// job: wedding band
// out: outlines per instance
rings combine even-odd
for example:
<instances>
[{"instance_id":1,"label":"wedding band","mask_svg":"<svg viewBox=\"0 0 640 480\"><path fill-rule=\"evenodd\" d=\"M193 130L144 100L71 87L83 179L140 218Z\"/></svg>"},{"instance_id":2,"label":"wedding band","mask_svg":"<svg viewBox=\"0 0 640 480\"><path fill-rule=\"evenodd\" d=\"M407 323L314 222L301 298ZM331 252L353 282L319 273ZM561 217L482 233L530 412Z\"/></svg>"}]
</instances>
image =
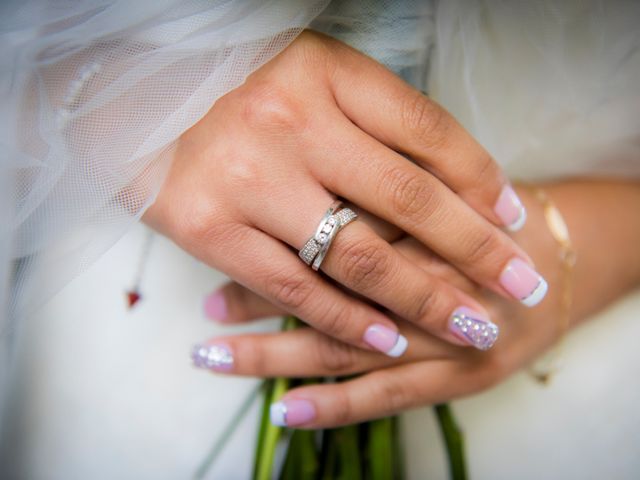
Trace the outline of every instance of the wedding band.
<instances>
[{"instance_id":1,"label":"wedding band","mask_svg":"<svg viewBox=\"0 0 640 480\"><path fill-rule=\"evenodd\" d=\"M299 252L299 256L307 265L311 265L320 250L321 244L316 239L323 227L326 221L330 218L337 208L341 205L341 201L335 201L326 211L315 233L305 244Z\"/></svg>"},{"instance_id":2,"label":"wedding band","mask_svg":"<svg viewBox=\"0 0 640 480\"><path fill-rule=\"evenodd\" d=\"M320 267L337 233L345 226L357 218L357 214L352 210L348 208L343 208L336 212L342 203L338 201L333 203L325 213L317 228L315 233L305 244L299 252L299 256L307 265L311 265L313 269L317 271Z\"/></svg>"},{"instance_id":3,"label":"wedding band","mask_svg":"<svg viewBox=\"0 0 640 480\"><path fill-rule=\"evenodd\" d=\"M338 213L334 214L332 218L336 218L337 224L329 233L327 240L322 245L316 257L313 262L312 267L314 271L317 271L320 267L337 233L349 223L357 218L357 214L349 208L343 208Z\"/></svg>"}]
</instances>

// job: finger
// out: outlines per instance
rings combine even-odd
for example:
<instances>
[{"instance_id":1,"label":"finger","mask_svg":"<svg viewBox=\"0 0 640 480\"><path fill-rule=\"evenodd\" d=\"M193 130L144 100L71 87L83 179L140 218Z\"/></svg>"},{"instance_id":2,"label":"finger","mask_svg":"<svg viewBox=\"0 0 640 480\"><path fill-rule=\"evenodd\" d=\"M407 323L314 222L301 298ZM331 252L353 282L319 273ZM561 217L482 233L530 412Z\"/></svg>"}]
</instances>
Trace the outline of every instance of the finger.
<instances>
[{"instance_id":1,"label":"finger","mask_svg":"<svg viewBox=\"0 0 640 480\"><path fill-rule=\"evenodd\" d=\"M308 151L312 172L328 190L349 200L364 209L394 224L419 240L479 284L505 296L516 298L529 307L541 301L546 291L546 281L531 267L529 258L513 240L478 214L438 179L391 150L345 120L334 119L326 128L327 133L320 147ZM333 152L329 157L327 151Z\"/></svg>"},{"instance_id":2,"label":"finger","mask_svg":"<svg viewBox=\"0 0 640 480\"><path fill-rule=\"evenodd\" d=\"M395 313L441 339L460 345L469 345L485 350L491 347L497 339L498 327L490 321L488 314L478 302L467 294L413 263L383 240L378 237L363 223L356 222L346 227L335 239L323 265L323 271L347 287ZM470 335L469 328L460 324L461 317L470 322L479 335Z\"/></svg>"},{"instance_id":3,"label":"finger","mask_svg":"<svg viewBox=\"0 0 640 480\"><path fill-rule=\"evenodd\" d=\"M204 306L206 315L213 320L225 323L239 323L289 314L244 286L232 281L224 285L206 297ZM410 236L393 243L393 248L415 265L425 271L453 285L463 291L472 291L477 287L441 258L431 252ZM363 222L369 225L373 223L382 224L379 220L364 212L360 216ZM386 233L379 229L383 235Z\"/></svg>"},{"instance_id":4,"label":"finger","mask_svg":"<svg viewBox=\"0 0 640 480\"><path fill-rule=\"evenodd\" d=\"M393 248L415 265L431 274L465 292L475 292L479 287L454 267L439 256L428 249L422 244L412 237L405 237L392 244Z\"/></svg>"},{"instance_id":5,"label":"finger","mask_svg":"<svg viewBox=\"0 0 640 480\"><path fill-rule=\"evenodd\" d=\"M246 225L226 226L220 226L215 250L200 252L202 260L224 271L243 285L270 301L280 309L297 316L313 327L333 337L361 348L378 350L391 356L400 356L407 347L406 338L398 333L397 326L386 315L361 301L352 298L325 280L310 269L287 247L270 236ZM222 258L213 256L215 251L234 252Z\"/></svg>"},{"instance_id":6,"label":"finger","mask_svg":"<svg viewBox=\"0 0 640 480\"><path fill-rule=\"evenodd\" d=\"M310 328L300 328L292 331L263 334L246 334L218 337L197 345L194 351L194 362L196 366L208 368L215 371L237 375L267 378L276 377L287 377L304 378L309 377L344 376L402 363L428 359L433 360L449 358L456 354L458 349L421 331L416 327L403 324L403 332L411 341L411 348L400 358L392 358L376 352L366 351L337 340ZM224 365L214 364L199 361L200 358L209 358L211 352L224 351L225 356L232 360Z\"/></svg>"},{"instance_id":7,"label":"finger","mask_svg":"<svg viewBox=\"0 0 640 480\"><path fill-rule=\"evenodd\" d=\"M245 287L233 281L224 285L206 297L204 303L204 310L207 317L213 320L223 323L239 323L276 316L284 315L289 313L279 308L269 301Z\"/></svg>"},{"instance_id":8,"label":"finger","mask_svg":"<svg viewBox=\"0 0 640 480\"><path fill-rule=\"evenodd\" d=\"M204 309L206 317L222 323L239 323L276 316L289 314L255 293L236 282L231 281L224 285L207 296L204 301ZM389 242L399 239L403 234L398 228L364 211L358 211L359 220L370 226L376 233Z\"/></svg>"},{"instance_id":9,"label":"finger","mask_svg":"<svg viewBox=\"0 0 640 480\"><path fill-rule=\"evenodd\" d=\"M288 314L254 292L235 282L231 281L221 287L206 297L204 306L205 312L209 318L224 323L239 323L276 316L282 316ZM473 291L476 287L470 281L442 259L428 250L421 244L411 237L406 237L393 243L393 248L418 267L432 274L464 291ZM363 222L369 225L377 224L383 227L383 222L364 211L360 216ZM386 232L381 229L377 230L383 235L394 232L389 228Z\"/></svg>"},{"instance_id":10,"label":"finger","mask_svg":"<svg viewBox=\"0 0 640 480\"><path fill-rule=\"evenodd\" d=\"M271 405L271 420L275 425L309 429L328 428L357 423L388 416L423 405L440 403L480 389L489 385L492 380L491 368L480 369L481 362L476 362L472 355L465 360L457 358L453 360L430 360L399 365L372 372L355 379L338 383L308 386L289 391L282 399Z\"/></svg>"},{"instance_id":11,"label":"finger","mask_svg":"<svg viewBox=\"0 0 640 480\"><path fill-rule=\"evenodd\" d=\"M499 328L489 320L487 313L480 304L466 294L417 267L397 252L364 223L356 220L338 232L322 264L322 271L345 287L390 310L402 318L411 321L438 337L459 345L469 345L482 349L489 349L497 338ZM296 188L287 187L285 194L275 187L272 196L272 200L257 213L253 209L244 213L248 219L260 229L298 249L302 247L316 230L318 221L332 202L329 194L319 190L319 186L300 185ZM285 207L284 195L292 195L298 199L303 199L304 210L284 222L280 220ZM468 327L460 324L463 317L479 335L472 335ZM372 345L378 341L375 330L367 339Z\"/></svg>"},{"instance_id":12,"label":"finger","mask_svg":"<svg viewBox=\"0 0 640 480\"><path fill-rule=\"evenodd\" d=\"M504 225L515 231L522 227L526 219L526 212L518 197L510 186L500 168L490 155L445 109L382 66L351 48L340 44L338 48L341 61L336 63L335 71L331 78L335 98L340 108L352 122L392 149L408 154L419 164L430 170L481 214L497 225Z\"/></svg>"}]
</instances>

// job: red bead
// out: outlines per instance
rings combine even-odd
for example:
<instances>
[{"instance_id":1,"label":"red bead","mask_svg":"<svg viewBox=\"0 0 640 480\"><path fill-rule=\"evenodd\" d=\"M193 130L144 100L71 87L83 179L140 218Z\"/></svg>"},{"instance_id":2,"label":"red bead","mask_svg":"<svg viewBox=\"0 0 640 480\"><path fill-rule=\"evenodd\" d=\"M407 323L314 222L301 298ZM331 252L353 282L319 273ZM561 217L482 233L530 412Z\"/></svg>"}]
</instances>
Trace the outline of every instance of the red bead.
<instances>
[{"instance_id":1,"label":"red bead","mask_svg":"<svg viewBox=\"0 0 640 480\"><path fill-rule=\"evenodd\" d=\"M127 296L128 308L130 309L141 299L141 295L136 291L129 291L128 293L127 291Z\"/></svg>"}]
</instances>

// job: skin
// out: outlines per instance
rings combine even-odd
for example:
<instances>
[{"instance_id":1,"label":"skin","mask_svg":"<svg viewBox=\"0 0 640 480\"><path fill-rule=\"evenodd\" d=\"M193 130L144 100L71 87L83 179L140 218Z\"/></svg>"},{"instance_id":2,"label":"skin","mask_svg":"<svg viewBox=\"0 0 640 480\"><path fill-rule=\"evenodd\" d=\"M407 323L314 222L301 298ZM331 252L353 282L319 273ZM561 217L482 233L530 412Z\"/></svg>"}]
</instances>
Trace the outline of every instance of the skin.
<instances>
[{"instance_id":1,"label":"skin","mask_svg":"<svg viewBox=\"0 0 640 480\"><path fill-rule=\"evenodd\" d=\"M326 428L394 414L413 407L445 401L477 392L497 384L524 366L557 341L559 334L557 314L562 293L558 246L550 234L540 205L527 188L517 187L518 192L528 209L529 219L525 228L513 236L514 240L529 252L549 283L549 295L536 309L526 309L478 286L410 236L394 241L395 249L425 270L450 282L474 296L485 306L501 329L500 337L492 349L486 352L448 344L418 329L409 322L398 321L409 342L408 354L397 360L346 345L311 329L264 335L245 335L213 339L227 343L234 353L234 374L267 377L276 376L313 377L363 373L355 379L336 384L302 387L289 392L283 397L309 399L315 406L317 414L313 421L298 428ZM573 287L574 300L570 328L574 328L594 314L640 284L640 183L593 179L570 181L543 186L565 218L577 255ZM232 283L223 288L232 321L237 322L274 315L282 311L239 285ZM375 224L376 218L368 217L362 220Z\"/></svg>"},{"instance_id":2,"label":"skin","mask_svg":"<svg viewBox=\"0 0 640 480\"><path fill-rule=\"evenodd\" d=\"M508 296L498 282L502 270L514 256L530 261L525 251L503 232L493 208L507 180L486 151L442 108L372 60L333 39L306 31L278 56L251 75L244 84L217 101L207 115L180 138L172 167L155 203L146 211L144 220L187 251L280 308L293 313L319 331L356 347L373 350L362 338L369 327L377 323L397 330L392 313L441 339L456 344L461 343L447 328L448 317L459 306L482 310L482 306L465 291L412 263L379 234L383 231L406 231L470 278L499 295ZM297 258L296 252L304 245L336 195L348 200L357 208L390 223L374 225L356 221L338 235L321 268L326 276L316 274ZM388 314L337 287L343 286L388 310ZM450 242L453 233L465 241ZM412 156L412 162L398 152Z\"/></svg>"}]
</instances>

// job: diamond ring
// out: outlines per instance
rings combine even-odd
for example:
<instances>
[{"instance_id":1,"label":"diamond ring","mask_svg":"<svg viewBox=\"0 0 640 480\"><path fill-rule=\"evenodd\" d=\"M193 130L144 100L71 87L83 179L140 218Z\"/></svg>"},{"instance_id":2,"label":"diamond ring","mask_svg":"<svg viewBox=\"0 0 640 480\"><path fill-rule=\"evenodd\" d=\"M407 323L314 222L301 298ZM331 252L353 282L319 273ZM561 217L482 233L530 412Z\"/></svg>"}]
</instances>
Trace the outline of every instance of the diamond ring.
<instances>
[{"instance_id":1,"label":"diamond ring","mask_svg":"<svg viewBox=\"0 0 640 480\"><path fill-rule=\"evenodd\" d=\"M315 233L305 244L299 252L299 256L307 265L311 265L316 272L320 267L335 237L342 228L357 218L357 214L352 210L345 207L336 212L342 202L335 202L327 211L320 222Z\"/></svg>"}]
</instances>

